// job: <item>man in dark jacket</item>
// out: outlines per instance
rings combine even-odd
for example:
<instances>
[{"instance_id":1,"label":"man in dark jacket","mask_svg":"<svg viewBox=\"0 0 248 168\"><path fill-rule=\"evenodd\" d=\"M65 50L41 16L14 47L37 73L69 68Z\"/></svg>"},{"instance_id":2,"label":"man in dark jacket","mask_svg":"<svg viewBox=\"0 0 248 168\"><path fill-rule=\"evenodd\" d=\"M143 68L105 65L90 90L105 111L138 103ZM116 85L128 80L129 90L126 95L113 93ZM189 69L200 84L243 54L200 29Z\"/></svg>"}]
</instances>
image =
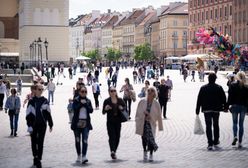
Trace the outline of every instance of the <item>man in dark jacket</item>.
<instances>
[{"instance_id":1,"label":"man in dark jacket","mask_svg":"<svg viewBox=\"0 0 248 168\"><path fill-rule=\"evenodd\" d=\"M198 95L196 110L196 114L199 115L200 109L200 107L203 113L204 113L206 126L206 132L208 140L208 150L212 150L213 149L213 145L217 148L218 143L219 145L219 112L224 110L224 108L226 104L226 96L224 91L223 88L215 83L217 77L215 73L210 73L208 78L209 82L209 83L201 87L200 91ZM212 126L213 124L214 132L214 140L212 137Z\"/></svg>"},{"instance_id":2,"label":"man in dark jacket","mask_svg":"<svg viewBox=\"0 0 248 168\"><path fill-rule=\"evenodd\" d=\"M161 81L161 85L158 86L158 98L161 108L161 112L163 109L163 116L165 120L168 117L166 116L167 106L168 98L169 86L166 85L166 83L165 79L162 79Z\"/></svg>"},{"instance_id":3,"label":"man in dark jacket","mask_svg":"<svg viewBox=\"0 0 248 168\"><path fill-rule=\"evenodd\" d=\"M34 160L33 164L38 168L42 167L41 163L43 151L43 147L46 130L47 126L47 121L49 126L51 133L53 125L53 121L51 116L51 112L48 101L45 97L41 96L44 89L43 89L42 85L37 85L35 89L35 96L30 100L29 100L26 112L26 118L27 122L28 130L31 136L31 143Z\"/></svg>"}]
</instances>

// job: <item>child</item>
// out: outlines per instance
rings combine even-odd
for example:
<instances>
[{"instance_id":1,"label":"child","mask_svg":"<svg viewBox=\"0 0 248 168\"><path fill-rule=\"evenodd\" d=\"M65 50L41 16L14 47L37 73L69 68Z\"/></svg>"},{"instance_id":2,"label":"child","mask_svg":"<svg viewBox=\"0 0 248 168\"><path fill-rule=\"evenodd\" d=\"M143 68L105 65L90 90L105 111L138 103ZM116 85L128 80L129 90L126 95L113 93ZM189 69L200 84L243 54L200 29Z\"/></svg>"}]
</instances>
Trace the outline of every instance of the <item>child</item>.
<instances>
[{"instance_id":1,"label":"child","mask_svg":"<svg viewBox=\"0 0 248 168\"><path fill-rule=\"evenodd\" d=\"M73 115L74 115L73 108L73 99L70 98L69 101L69 103L67 107L68 112L69 116L69 125L72 121Z\"/></svg>"}]
</instances>

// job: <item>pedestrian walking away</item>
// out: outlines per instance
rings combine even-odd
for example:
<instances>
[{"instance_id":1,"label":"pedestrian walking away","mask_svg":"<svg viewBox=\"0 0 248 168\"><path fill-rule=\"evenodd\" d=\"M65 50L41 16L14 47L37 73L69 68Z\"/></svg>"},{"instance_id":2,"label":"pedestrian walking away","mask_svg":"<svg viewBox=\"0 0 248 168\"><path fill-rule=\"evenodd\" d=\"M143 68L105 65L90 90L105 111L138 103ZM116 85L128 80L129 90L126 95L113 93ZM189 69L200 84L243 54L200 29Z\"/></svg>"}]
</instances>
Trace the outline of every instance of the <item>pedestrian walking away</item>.
<instances>
[{"instance_id":1,"label":"pedestrian walking away","mask_svg":"<svg viewBox=\"0 0 248 168\"><path fill-rule=\"evenodd\" d=\"M6 93L6 85L4 84L2 79L0 79L0 110L3 110L3 105L4 97Z\"/></svg>"},{"instance_id":2,"label":"pedestrian walking away","mask_svg":"<svg viewBox=\"0 0 248 168\"><path fill-rule=\"evenodd\" d=\"M161 85L158 86L158 99L161 107L161 111L163 111L163 115L164 119L167 119L167 114L166 116L167 108L168 96L169 90L169 86L166 85L166 83L165 79L162 79L161 81Z\"/></svg>"},{"instance_id":3,"label":"pedestrian walking away","mask_svg":"<svg viewBox=\"0 0 248 168\"><path fill-rule=\"evenodd\" d=\"M232 145L235 146L238 141L238 147L240 148L242 147L242 143L244 131L244 126L245 114L247 113L248 101L248 87L246 84L246 77L244 72L238 72L237 77L237 82L231 83L228 92L228 100L226 110L226 112L229 108L230 105L230 110L232 114L233 128L233 140ZM239 130L239 134L238 135L238 130Z\"/></svg>"},{"instance_id":4,"label":"pedestrian walking away","mask_svg":"<svg viewBox=\"0 0 248 168\"><path fill-rule=\"evenodd\" d=\"M157 93L156 88L152 87L151 86L148 90L147 97L143 99L142 98L138 104L138 106L136 112L135 120L136 124L136 134L140 135L142 139L143 151L143 157L144 161L148 161L148 151L150 152L149 159L150 162L154 161L153 160L153 152L157 150L158 149L158 145L155 141L155 135L157 124L158 122L158 127L161 132L163 130L163 126L161 114L161 109L159 103L155 98L157 97Z\"/></svg>"},{"instance_id":5,"label":"pedestrian walking away","mask_svg":"<svg viewBox=\"0 0 248 168\"><path fill-rule=\"evenodd\" d=\"M11 94L7 99L5 105L5 112L7 113L8 110L8 113L10 121L10 127L11 131L10 136L17 136L18 124L20 109L21 105L20 98L15 94L17 93L16 89L12 88L14 89L11 89Z\"/></svg>"},{"instance_id":6,"label":"pedestrian walking away","mask_svg":"<svg viewBox=\"0 0 248 168\"><path fill-rule=\"evenodd\" d=\"M19 76L17 80L16 79L17 92L20 96L22 92L22 80L20 76Z\"/></svg>"},{"instance_id":7,"label":"pedestrian walking away","mask_svg":"<svg viewBox=\"0 0 248 168\"><path fill-rule=\"evenodd\" d=\"M52 104L54 104L54 94L56 87L55 82L54 84L53 79L50 79L48 85L47 84L48 96L48 102Z\"/></svg>"},{"instance_id":8,"label":"pedestrian walking away","mask_svg":"<svg viewBox=\"0 0 248 168\"><path fill-rule=\"evenodd\" d=\"M70 98L67 106L67 109L69 117L69 124L71 124L74 113L73 108L73 99Z\"/></svg>"},{"instance_id":9,"label":"pedestrian walking away","mask_svg":"<svg viewBox=\"0 0 248 168\"><path fill-rule=\"evenodd\" d=\"M217 77L215 73L210 73L208 77L208 79L209 83L201 87L201 88L198 95L196 109L196 115L199 115L201 108L201 110L204 114L206 126L206 133L208 141L208 145L207 149L212 151L213 147L213 146L217 149L220 142L219 139L219 121L220 111L223 111L226 106L226 98L225 93L222 87L219 85L215 83ZM213 125L214 133L214 138L212 135L212 127Z\"/></svg>"},{"instance_id":10,"label":"pedestrian walking away","mask_svg":"<svg viewBox=\"0 0 248 168\"><path fill-rule=\"evenodd\" d=\"M74 114L71 125L71 129L73 130L75 139L75 145L77 153L77 162L82 162L80 163L84 164L88 162L87 156L86 158L88 146L88 141L89 131L92 130L91 120L90 115L93 111L92 105L90 99L87 98L87 90L85 86L82 86L79 92L79 96L75 97L73 103L73 108ZM81 140L82 142L82 150L81 147Z\"/></svg>"},{"instance_id":11,"label":"pedestrian walking away","mask_svg":"<svg viewBox=\"0 0 248 168\"><path fill-rule=\"evenodd\" d=\"M122 99L118 97L116 89L112 86L111 88L110 86L109 93L110 97L106 99L105 100L103 104L103 108L102 112L103 114L107 114L107 128L109 139L109 143L111 155L111 158L115 160L116 158L117 160L116 152L119 144L121 132L121 114L124 109L125 111L125 103Z\"/></svg>"},{"instance_id":12,"label":"pedestrian walking away","mask_svg":"<svg viewBox=\"0 0 248 168\"><path fill-rule=\"evenodd\" d=\"M171 79L170 80L170 76L167 76L166 84L169 88L168 93L168 101L171 101L171 94L173 93L171 93L173 89L173 83Z\"/></svg>"},{"instance_id":13,"label":"pedestrian walking away","mask_svg":"<svg viewBox=\"0 0 248 168\"><path fill-rule=\"evenodd\" d=\"M132 95L133 87L130 83L129 78L125 78L125 83L122 87L120 91L120 92L124 91L124 94L123 99L126 105L126 110L129 114L129 119L131 119L131 105L132 101L131 97Z\"/></svg>"},{"instance_id":14,"label":"pedestrian walking away","mask_svg":"<svg viewBox=\"0 0 248 168\"><path fill-rule=\"evenodd\" d=\"M99 100L100 90L100 86L97 82L95 78L94 77L92 87L92 92L94 97L95 103L95 107L97 111L99 108L99 102L98 98Z\"/></svg>"},{"instance_id":15,"label":"pedestrian walking away","mask_svg":"<svg viewBox=\"0 0 248 168\"><path fill-rule=\"evenodd\" d=\"M43 153L43 147L45 136L47 125L47 121L49 126L49 131L52 132L53 124L52 115L51 117L51 112L48 100L43 96L42 95L43 90L44 90L42 85L38 84L37 83L35 90L35 96L31 99L29 100L26 112L26 118L27 122L28 130L31 136L31 145L33 156L33 165L37 167L37 168L41 168L42 166L41 162Z\"/></svg>"}]
</instances>

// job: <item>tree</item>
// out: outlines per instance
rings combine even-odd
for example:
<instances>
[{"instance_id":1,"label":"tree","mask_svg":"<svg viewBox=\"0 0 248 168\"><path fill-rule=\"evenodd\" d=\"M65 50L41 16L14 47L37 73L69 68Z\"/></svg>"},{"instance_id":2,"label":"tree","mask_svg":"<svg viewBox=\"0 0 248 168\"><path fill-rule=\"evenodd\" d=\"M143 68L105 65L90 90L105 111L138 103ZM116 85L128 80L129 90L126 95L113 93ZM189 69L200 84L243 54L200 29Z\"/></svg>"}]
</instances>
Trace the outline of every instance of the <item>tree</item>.
<instances>
[{"instance_id":1,"label":"tree","mask_svg":"<svg viewBox=\"0 0 248 168\"><path fill-rule=\"evenodd\" d=\"M106 49L108 50L106 55L106 59L110 61L118 61L120 58L122 54L120 50L118 50L111 48Z\"/></svg>"},{"instance_id":2,"label":"tree","mask_svg":"<svg viewBox=\"0 0 248 168\"><path fill-rule=\"evenodd\" d=\"M135 51L135 57L134 55L135 60L145 61L150 60L152 60L154 58L153 53L151 49L150 44L146 43L143 44L135 47L134 53Z\"/></svg>"},{"instance_id":3,"label":"tree","mask_svg":"<svg viewBox=\"0 0 248 168\"><path fill-rule=\"evenodd\" d=\"M95 61L98 60L102 59L101 58L98 50L96 49L94 50L92 50L85 53L82 53L82 55L83 55L90 58Z\"/></svg>"}]
</instances>

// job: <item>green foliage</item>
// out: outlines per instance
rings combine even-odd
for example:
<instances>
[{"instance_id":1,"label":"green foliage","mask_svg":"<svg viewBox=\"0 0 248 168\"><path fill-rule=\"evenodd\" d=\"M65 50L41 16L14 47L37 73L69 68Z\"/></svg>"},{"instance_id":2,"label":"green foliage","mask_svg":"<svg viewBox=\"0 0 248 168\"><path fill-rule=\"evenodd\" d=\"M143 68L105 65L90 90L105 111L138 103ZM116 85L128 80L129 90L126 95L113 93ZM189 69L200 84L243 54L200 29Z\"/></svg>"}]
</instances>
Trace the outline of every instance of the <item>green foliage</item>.
<instances>
[{"instance_id":1,"label":"green foliage","mask_svg":"<svg viewBox=\"0 0 248 168\"><path fill-rule=\"evenodd\" d=\"M150 44L146 43L143 44L135 47L134 51L135 55L134 58L135 60L144 61L152 60L154 57L153 53L151 49Z\"/></svg>"},{"instance_id":2,"label":"green foliage","mask_svg":"<svg viewBox=\"0 0 248 168\"><path fill-rule=\"evenodd\" d=\"M110 61L118 61L122 55L121 51L116 49L110 48L108 48L108 51L106 55L106 59Z\"/></svg>"},{"instance_id":3,"label":"green foliage","mask_svg":"<svg viewBox=\"0 0 248 168\"><path fill-rule=\"evenodd\" d=\"M98 60L102 59L101 58L98 50L96 49L94 50L92 50L85 53L82 53L82 55L90 58L95 61Z\"/></svg>"}]
</instances>

